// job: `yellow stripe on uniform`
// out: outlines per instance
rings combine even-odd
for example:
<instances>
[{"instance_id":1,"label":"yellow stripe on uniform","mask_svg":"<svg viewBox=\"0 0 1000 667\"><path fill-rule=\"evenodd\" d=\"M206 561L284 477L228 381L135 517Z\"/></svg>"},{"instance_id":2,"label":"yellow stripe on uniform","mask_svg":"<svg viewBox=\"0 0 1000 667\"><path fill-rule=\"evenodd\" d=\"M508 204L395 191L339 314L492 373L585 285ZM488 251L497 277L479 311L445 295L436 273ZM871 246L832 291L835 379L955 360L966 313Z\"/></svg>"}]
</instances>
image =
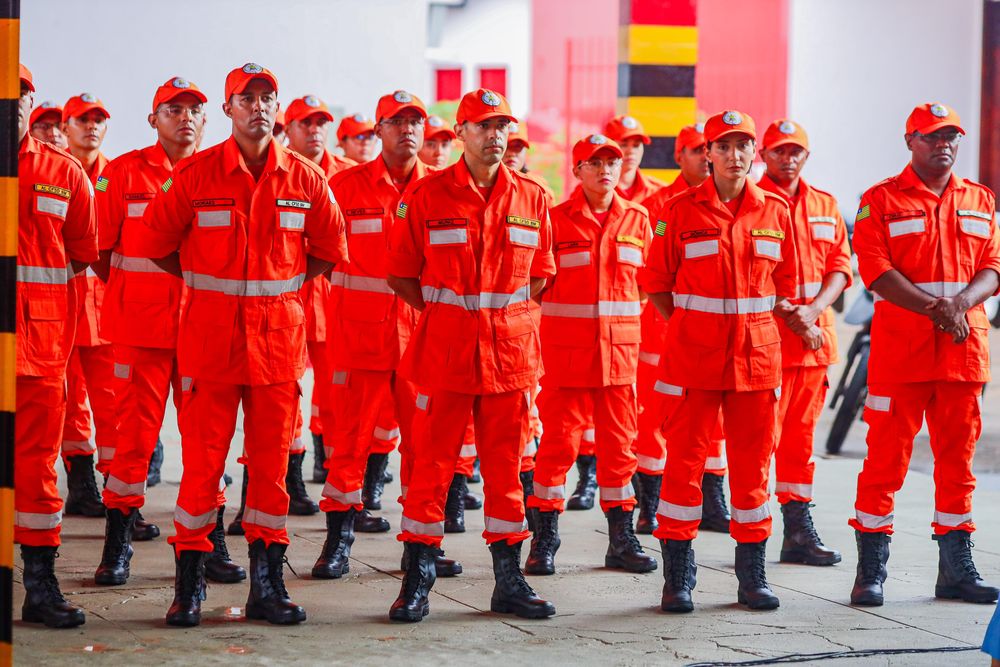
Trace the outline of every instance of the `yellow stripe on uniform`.
<instances>
[{"instance_id":1,"label":"yellow stripe on uniform","mask_svg":"<svg viewBox=\"0 0 1000 667\"><path fill-rule=\"evenodd\" d=\"M633 64L675 65L692 66L697 64L698 46L698 28L689 26L635 25L621 26L619 33L619 62Z\"/></svg>"}]
</instances>

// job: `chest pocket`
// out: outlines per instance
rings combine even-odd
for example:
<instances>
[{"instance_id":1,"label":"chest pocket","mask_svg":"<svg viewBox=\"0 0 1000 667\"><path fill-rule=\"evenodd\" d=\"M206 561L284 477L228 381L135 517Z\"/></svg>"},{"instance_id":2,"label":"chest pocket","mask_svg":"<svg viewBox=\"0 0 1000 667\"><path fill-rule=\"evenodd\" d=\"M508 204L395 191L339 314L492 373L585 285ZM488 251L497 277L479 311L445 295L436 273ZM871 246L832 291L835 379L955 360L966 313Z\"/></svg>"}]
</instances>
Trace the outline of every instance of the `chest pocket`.
<instances>
[{"instance_id":1,"label":"chest pocket","mask_svg":"<svg viewBox=\"0 0 1000 667\"><path fill-rule=\"evenodd\" d=\"M60 219L64 220L68 211L69 200L51 195L35 194L34 207L35 213L54 216Z\"/></svg>"},{"instance_id":2,"label":"chest pocket","mask_svg":"<svg viewBox=\"0 0 1000 667\"><path fill-rule=\"evenodd\" d=\"M812 240L827 243L834 243L836 235L836 218L828 216L808 217Z\"/></svg>"},{"instance_id":3,"label":"chest pocket","mask_svg":"<svg viewBox=\"0 0 1000 667\"><path fill-rule=\"evenodd\" d=\"M706 240L700 240L690 241L683 244L683 255L685 260L695 260L707 258L717 258L719 254L719 243L718 239L710 239Z\"/></svg>"},{"instance_id":4,"label":"chest pocket","mask_svg":"<svg viewBox=\"0 0 1000 667\"><path fill-rule=\"evenodd\" d=\"M524 227L517 225L507 224L506 229L507 243L504 252L504 264L510 269L510 275L519 278L524 278L528 277L535 249L540 246L540 229Z\"/></svg>"},{"instance_id":5,"label":"chest pocket","mask_svg":"<svg viewBox=\"0 0 1000 667\"><path fill-rule=\"evenodd\" d=\"M141 218L144 214L149 202L147 199L142 201L129 201L126 205L126 217L131 218Z\"/></svg>"},{"instance_id":6,"label":"chest pocket","mask_svg":"<svg viewBox=\"0 0 1000 667\"><path fill-rule=\"evenodd\" d=\"M974 210L957 210L961 264L971 272L977 264L985 246L991 235L991 228L990 223L993 217L990 213Z\"/></svg>"},{"instance_id":7,"label":"chest pocket","mask_svg":"<svg viewBox=\"0 0 1000 667\"><path fill-rule=\"evenodd\" d=\"M368 237L382 234L383 230L383 221L381 217L369 217L367 218L356 218L349 220L349 234L353 236L364 236Z\"/></svg>"},{"instance_id":8,"label":"chest pocket","mask_svg":"<svg viewBox=\"0 0 1000 667\"><path fill-rule=\"evenodd\" d=\"M782 257L780 241L767 238L753 238L753 246L754 256L758 258L764 258L776 261L781 261Z\"/></svg>"},{"instance_id":9,"label":"chest pocket","mask_svg":"<svg viewBox=\"0 0 1000 667\"><path fill-rule=\"evenodd\" d=\"M198 209L196 213L196 226L199 231L204 231L211 232L221 230L228 230L232 229L234 221L234 212L232 208L225 209Z\"/></svg>"},{"instance_id":10,"label":"chest pocket","mask_svg":"<svg viewBox=\"0 0 1000 667\"><path fill-rule=\"evenodd\" d=\"M923 234L926 232L926 227L925 218L914 218L891 221L887 226L888 234L890 239Z\"/></svg>"},{"instance_id":11,"label":"chest pocket","mask_svg":"<svg viewBox=\"0 0 1000 667\"><path fill-rule=\"evenodd\" d=\"M637 240L629 240L619 237L617 245L617 259L619 263L639 267L643 266L643 255L642 248L638 245Z\"/></svg>"}]
</instances>

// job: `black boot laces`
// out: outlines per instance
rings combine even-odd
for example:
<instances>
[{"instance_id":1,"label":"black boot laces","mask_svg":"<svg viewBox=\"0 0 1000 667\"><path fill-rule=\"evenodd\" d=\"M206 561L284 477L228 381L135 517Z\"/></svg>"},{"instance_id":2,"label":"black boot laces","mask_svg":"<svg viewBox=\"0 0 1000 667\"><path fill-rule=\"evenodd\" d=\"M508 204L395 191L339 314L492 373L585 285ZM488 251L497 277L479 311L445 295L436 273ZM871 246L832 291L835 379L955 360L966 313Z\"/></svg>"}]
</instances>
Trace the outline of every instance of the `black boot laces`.
<instances>
[{"instance_id":1,"label":"black boot laces","mask_svg":"<svg viewBox=\"0 0 1000 667\"><path fill-rule=\"evenodd\" d=\"M815 505L804 503L801 507L799 528L801 532L808 536L811 540L817 544L822 545L822 541L820 538L816 529L809 509Z\"/></svg>"},{"instance_id":2,"label":"black boot laces","mask_svg":"<svg viewBox=\"0 0 1000 667\"><path fill-rule=\"evenodd\" d=\"M456 517L460 511L464 509L464 495L460 483L457 476L450 486L446 500L445 513L446 517Z\"/></svg>"},{"instance_id":3,"label":"black boot laces","mask_svg":"<svg viewBox=\"0 0 1000 667\"><path fill-rule=\"evenodd\" d=\"M220 517L210 536L213 546L213 557L217 560L227 561L231 560L225 538L225 531Z\"/></svg>"},{"instance_id":4,"label":"black boot laces","mask_svg":"<svg viewBox=\"0 0 1000 667\"><path fill-rule=\"evenodd\" d=\"M865 583L880 582L882 565L881 553L883 548L881 543L871 548L862 548L859 560L859 564L861 568L862 578Z\"/></svg>"},{"instance_id":5,"label":"black boot laces","mask_svg":"<svg viewBox=\"0 0 1000 667\"><path fill-rule=\"evenodd\" d=\"M710 485L708 497L710 501L710 505L713 510L718 510L719 513L723 514L725 513L726 503L723 485L720 479L715 479ZM713 475L712 477L718 477Z\"/></svg>"},{"instance_id":6,"label":"black boot laces","mask_svg":"<svg viewBox=\"0 0 1000 667\"><path fill-rule=\"evenodd\" d=\"M671 561L670 574L670 582L673 589L677 590L689 587L688 576L691 564L692 549L683 549L671 550L669 553Z\"/></svg>"},{"instance_id":7,"label":"black boot laces","mask_svg":"<svg viewBox=\"0 0 1000 667\"><path fill-rule=\"evenodd\" d=\"M54 560L60 557L60 553L56 552L52 555L51 560L47 559L44 576L39 579L38 583L45 599L52 603L64 603L66 600L61 591L58 580L55 574Z\"/></svg>"},{"instance_id":8,"label":"black boot laces","mask_svg":"<svg viewBox=\"0 0 1000 667\"><path fill-rule=\"evenodd\" d=\"M971 539L964 538L959 540L956 540L949 545L952 559L956 568L964 572L965 578L975 580L982 579L977 570L972 557L971 548L975 546Z\"/></svg>"},{"instance_id":9,"label":"black boot laces","mask_svg":"<svg viewBox=\"0 0 1000 667\"><path fill-rule=\"evenodd\" d=\"M504 573L508 583L511 593L516 596L531 597L536 597L536 594L527 582L518 564L519 559L516 555L504 560Z\"/></svg>"},{"instance_id":10,"label":"black boot laces","mask_svg":"<svg viewBox=\"0 0 1000 667\"><path fill-rule=\"evenodd\" d=\"M301 457L295 466L289 466L286 484L291 495L295 497L302 497L307 495L302 473L301 462Z\"/></svg>"},{"instance_id":11,"label":"black boot laces","mask_svg":"<svg viewBox=\"0 0 1000 667\"><path fill-rule=\"evenodd\" d=\"M422 551L416 554L410 554L409 564L409 569L404 578L404 595L408 598L413 598L421 588L426 587L429 581L428 573L434 566L434 562L437 552L433 551L426 554ZM421 561L426 559L426 563Z\"/></svg>"},{"instance_id":12,"label":"black boot laces","mask_svg":"<svg viewBox=\"0 0 1000 667\"><path fill-rule=\"evenodd\" d=\"M750 573L750 584L756 588L768 588L766 576L765 563L763 558L754 558L751 564Z\"/></svg>"},{"instance_id":13,"label":"black boot laces","mask_svg":"<svg viewBox=\"0 0 1000 667\"><path fill-rule=\"evenodd\" d=\"M641 545L634 531L634 527L631 520L626 514L627 520L623 520L620 528L622 541L626 544L632 553L637 553L643 550L642 549Z\"/></svg>"}]
</instances>

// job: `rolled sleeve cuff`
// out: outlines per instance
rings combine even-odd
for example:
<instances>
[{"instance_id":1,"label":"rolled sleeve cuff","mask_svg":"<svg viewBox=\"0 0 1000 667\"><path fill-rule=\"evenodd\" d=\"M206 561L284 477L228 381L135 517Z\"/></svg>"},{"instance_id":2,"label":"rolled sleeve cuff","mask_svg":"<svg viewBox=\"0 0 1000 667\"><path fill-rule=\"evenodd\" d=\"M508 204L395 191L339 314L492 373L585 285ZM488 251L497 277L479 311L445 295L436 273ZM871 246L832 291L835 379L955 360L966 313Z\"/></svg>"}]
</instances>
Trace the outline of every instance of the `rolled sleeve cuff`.
<instances>
[{"instance_id":1,"label":"rolled sleeve cuff","mask_svg":"<svg viewBox=\"0 0 1000 667\"><path fill-rule=\"evenodd\" d=\"M883 260L878 260L868 263L859 263L859 273L866 288L870 290L872 284L878 280L881 276L890 271L896 269L890 262Z\"/></svg>"},{"instance_id":2,"label":"rolled sleeve cuff","mask_svg":"<svg viewBox=\"0 0 1000 667\"><path fill-rule=\"evenodd\" d=\"M532 278L540 278L547 279L556 275L556 268L553 253L544 253L535 257L531 269L530 274Z\"/></svg>"}]
</instances>

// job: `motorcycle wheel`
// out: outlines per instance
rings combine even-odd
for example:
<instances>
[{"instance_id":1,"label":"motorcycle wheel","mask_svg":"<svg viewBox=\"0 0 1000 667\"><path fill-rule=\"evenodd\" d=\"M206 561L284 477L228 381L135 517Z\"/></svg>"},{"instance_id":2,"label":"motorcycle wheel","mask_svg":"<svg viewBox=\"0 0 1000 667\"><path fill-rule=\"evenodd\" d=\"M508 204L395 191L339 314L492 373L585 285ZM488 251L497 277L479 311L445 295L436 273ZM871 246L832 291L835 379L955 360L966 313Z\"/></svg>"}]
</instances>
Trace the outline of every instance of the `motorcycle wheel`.
<instances>
[{"instance_id":1,"label":"motorcycle wheel","mask_svg":"<svg viewBox=\"0 0 1000 667\"><path fill-rule=\"evenodd\" d=\"M826 444L827 453L833 455L839 454L852 424L855 422L867 396L867 366L869 349L867 345L860 353L859 363L848 385L844 390L840 406L837 412L830 430Z\"/></svg>"}]
</instances>

